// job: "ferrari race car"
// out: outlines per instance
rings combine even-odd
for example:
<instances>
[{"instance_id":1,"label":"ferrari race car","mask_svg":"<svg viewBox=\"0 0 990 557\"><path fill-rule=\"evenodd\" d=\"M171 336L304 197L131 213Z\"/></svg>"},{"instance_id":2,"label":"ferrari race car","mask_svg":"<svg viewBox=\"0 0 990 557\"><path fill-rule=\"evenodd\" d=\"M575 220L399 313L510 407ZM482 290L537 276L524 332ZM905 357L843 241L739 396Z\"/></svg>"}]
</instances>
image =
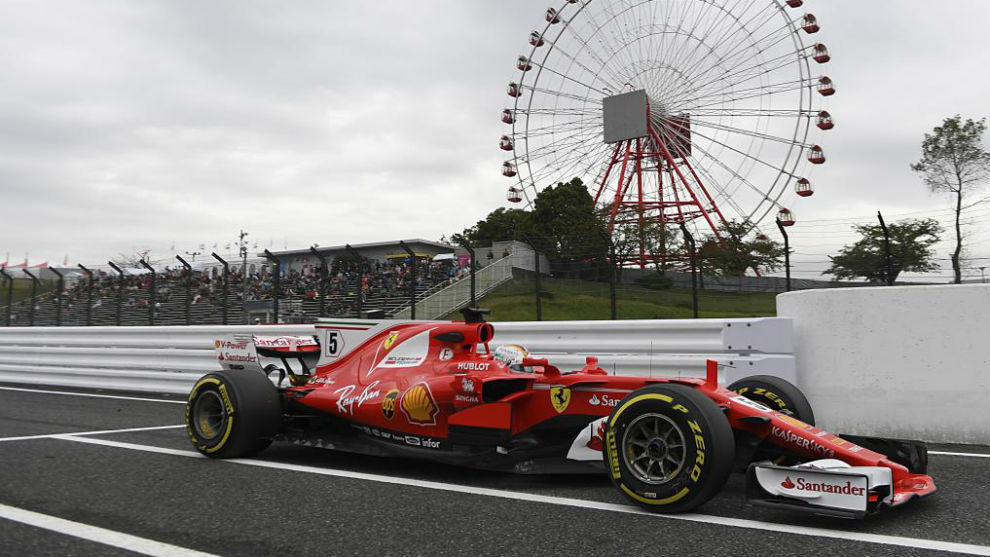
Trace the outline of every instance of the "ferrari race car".
<instances>
[{"instance_id":1,"label":"ferrari race car","mask_svg":"<svg viewBox=\"0 0 990 557\"><path fill-rule=\"evenodd\" d=\"M257 453L276 441L379 456L420 458L461 466L524 473L606 473L625 498L659 513L693 510L720 492L734 468L747 473L747 495L754 503L839 517L859 518L935 492L934 482L926 473L928 452L922 443L831 434L815 427L812 408L797 387L774 376L754 376L720 388L717 364L709 360L706 379L609 375L592 355L581 370L563 371L519 346L492 346L496 331L479 310L469 310L461 322L326 320L317 323L314 337L266 337L248 335L216 340L215 347L222 370L204 376L192 388L186 408L187 434L198 451L213 458L241 457Z\"/></svg>"}]
</instances>

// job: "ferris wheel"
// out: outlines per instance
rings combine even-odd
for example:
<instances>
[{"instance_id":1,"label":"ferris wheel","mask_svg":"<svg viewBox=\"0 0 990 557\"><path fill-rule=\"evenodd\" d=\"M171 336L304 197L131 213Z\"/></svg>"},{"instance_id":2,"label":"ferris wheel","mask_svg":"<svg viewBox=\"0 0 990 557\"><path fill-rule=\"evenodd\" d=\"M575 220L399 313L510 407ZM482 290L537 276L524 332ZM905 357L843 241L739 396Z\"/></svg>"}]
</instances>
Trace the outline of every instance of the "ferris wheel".
<instances>
[{"instance_id":1,"label":"ferris wheel","mask_svg":"<svg viewBox=\"0 0 990 557\"><path fill-rule=\"evenodd\" d=\"M508 84L507 93L514 101L500 116L509 129L498 145L508 156L501 173L514 181L507 194L508 202L531 204L542 188L579 177L607 218L610 232L625 224L655 222L664 226L685 224L697 232L719 235L721 224L731 220L756 226L774 217L787 227L796 221L789 204L814 193L808 170L826 162L825 151L812 137L834 127L832 116L820 105L836 91L832 80L819 70L831 57L824 43L805 40L821 30L814 14L798 12L803 0L566 0L545 12L545 22L530 34L525 52L516 59L517 77ZM643 248L627 262L645 264L650 257Z\"/></svg>"}]
</instances>

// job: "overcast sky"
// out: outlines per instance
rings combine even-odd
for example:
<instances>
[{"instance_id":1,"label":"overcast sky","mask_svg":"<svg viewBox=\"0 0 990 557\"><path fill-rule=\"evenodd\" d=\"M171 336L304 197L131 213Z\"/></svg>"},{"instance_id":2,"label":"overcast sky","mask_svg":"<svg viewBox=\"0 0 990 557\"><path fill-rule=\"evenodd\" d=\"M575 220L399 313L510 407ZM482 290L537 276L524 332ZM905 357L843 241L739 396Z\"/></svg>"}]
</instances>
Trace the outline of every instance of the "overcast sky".
<instances>
[{"instance_id":1,"label":"overcast sky","mask_svg":"<svg viewBox=\"0 0 990 557\"><path fill-rule=\"evenodd\" d=\"M242 227L260 247L295 248L418 237L432 239L464 229L505 203L506 180L498 172L503 157L496 142L505 129L497 117L508 101L504 91L529 32L541 22L546 5L528 0L358 1L6 1L0 25L0 262L8 251L12 265L22 260L98 264L119 253L150 249L152 258L171 258L171 245L180 253L232 242ZM822 140L830 161L815 172L816 195L801 205L792 238L799 270L821 273L828 255L850 240L849 221L865 221L881 209L890 221L902 216L949 216L950 198L929 194L908 165L919 158L922 135L950 115L990 117L990 3L985 0L807 0L804 7L818 16L833 59L827 70L839 88L829 104L838 126ZM990 257L990 206L975 208L971 257Z\"/></svg>"}]
</instances>

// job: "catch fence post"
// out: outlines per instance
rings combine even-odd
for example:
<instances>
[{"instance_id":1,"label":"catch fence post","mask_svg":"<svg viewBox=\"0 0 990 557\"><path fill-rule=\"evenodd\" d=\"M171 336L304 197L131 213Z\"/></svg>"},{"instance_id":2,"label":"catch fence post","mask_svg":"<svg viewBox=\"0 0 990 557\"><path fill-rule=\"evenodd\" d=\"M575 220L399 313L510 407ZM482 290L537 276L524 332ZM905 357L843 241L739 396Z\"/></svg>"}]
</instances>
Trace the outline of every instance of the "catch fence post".
<instances>
[{"instance_id":1,"label":"catch fence post","mask_svg":"<svg viewBox=\"0 0 990 557\"><path fill-rule=\"evenodd\" d=\"M50 270L58 277L56 288L56 326L62 326L62 300L64 285L64 277L62 273L51 266Z\"/></svg>"},{"instance_id":2,"label":"catch fence post","mask_svg":"<svg viewBox=\"0 0 990 557\"><path fill-rule=\"evenodd\" d=\"M786 280L785 285L787 293L791 291L791 271L790 258L789 237L784 226L778 217L776 221L777 226L781 233L784 239L785 253L785 272Z\"/></svg>"},{"instance_id":3,"label":"catch fence post","mask_svg":"<svg viewBox=\"0 0 990 557\"><path fill-rule=\"evenodd\" d=\"M310 251L321 262L320 269L320 290L319 295L320 299L319 306L319 317L325 317L326 299L326 293L329 271L328 263L326 258L316 250L316 248L311 246ZM356 317L360 318L360 314Z\"/></svg>"},{"instance_id":4,"label":"catch fence post","mask_svg":"<svg viewBox=\"0 0 990 557\"><path fill-rule=\"evenodd\" d=\"M877 215L882 231L884 238L884 278L888 286L894 285L894 277L892 263L891 244L889 231L887 226L880 211L878 211Z\"/></svg>"},{"instance_id":5,"label":"catch fence post","mask_svg":"<svg viewBox=\"0 0 990 557\"><path fill-rule=\"evenodd\" d=\"M698 289L695 240L688 230L685 224L681 222L680 227L687 243L690 256L690 263L692 282L692 301L693 317L698 319Z\"/></svg>"},{"instance_id":6,"label":"catch fence post","mask_svg":"<svg viewBox=\"0 0 990 557\"><path fill-rule=\"evenodd\" d=\"M281 281L281 271L279 259L266 248L264 252L266 258L273 263L273 322L278 325L279 322L279 301Z\"/></svg>"},{"instance_id":7,"label":"catch fence post","mask_svg":"<svg viewBox=\"0 0 990 557\"><path fill-rule=\"evenodd\" d=\"M148 264L146 260L141 260L140 264L151 272L151 281L149 287L149 325L154 327L155 323L156 297L156 286L157 274L153 267Z\"/></svg>"},{"instance_id":8,"label":"catch fence post","mask_svg":"<svg viewBox=\"0 0 990 557\"><path fill-rule=\"evenodd\" d=\"M222 302L221 306L222 310L222 325L228 325L228 300L229 278L229 264L227 262L214 252L210 254L223 265L223 283Z\"/></svg>"},{"instance_id":9,"label":"catch fence post","mask_svg":"<svg viewBox=\"0 0 990 557\"><path fill-rule=\"evenodd\" d=\"M179 255L176 255L176 259L184 266L186 273L184 288L185 292L185 325L191 325L191 290L192 266Z\"/></svg>"},{"instance_id":10,"label":"catch fence post","mask_svg":"<svg viewBox=\"0 0 990 557\"><path fill-rule=\"evenodd\" d=\"M468 251L470 258L470 307L474 308L477 307L476 290L476 255L473 247L467 240L463 240L460 245Z\"/></svg>"},{"instance_id":11,"label":"catch fence post","mask_svg":"<svg viewBox=\"0 0 990 557\"><path fill-rule=\"evenodd\" d=\"M117 271L119 278L117 291L116 310L116 316L115 320L116 326L121 326L122 318L122 300L124 285L124 271L112 261L107 262L110 267Z\"/></svg>"},{"instance_id":12,"label":"catch fence post","mask_svg":"<svg viewBox=\"0 0 990 557\"><path fill-rule=\"evenodd\" d=\"M410 256L412 262L410 272L410 284L409 291L411 308L410 319L415 320L416 318L416 282L418 266L418 260L415 253L403 240L399 242L401 248Z\"/></svg>"},{"instance_id":13,"label":"catch fence post","mask_svg":"<svg viewBox=\"0 0 990 557\"><path fill-rule=\"evenodd\" d=\"M13 278L8 274L4 268L0 268L0 274L5 278L7 285L7 297L6 320L6 326L11 327L12 315Z\"/></svg>"},{"instance_id":14,"label":"catch fence post","mask_svg":"<svg viewBox=\"0 0 990 557\"><path fill-rule=\"evenodd\" d=\"M29 326L34 326L35 310L37 287L39 280L36 276L26 269L23 269L24 274L31 278L32 282L30 297L29 322Z\"/></svg>"},{"instance_id":15,"label":"catch fence post","mask_svg":"<svg viewBox=\"0 0 990 557\"><path fill-rule=\"evenodd\" d=\"M77 266L88 276L87 285L87 298L86 321L86 326L92 326L92 294L94 283L94 277L93 272L81 264Z\"/></svg>"},{"instance_id":16,"label":"catch fence post","mask_svg":"<svg viewBox=\"0 0 990 557\"><path fill-rule=\"evenodd\" d=\"M364 259L362 255L354 248L350 244L346 244L344 249L357 260L359 268L359 273L356 300L356 317L361 319L363 312L363 282L364 270L363 272Z\"/></svg>"},{"instance_id":17,"label":"catch fence post","mask_svg":"<svg viewBox=\"0 0 990 557\"><path fill-rule=\"evenodd\" d=\"M541 284L541 278L540 255L535 245L528 235L523 234L523 238L533 251L534 255L535 281L536 321L542 321L542 307Z\"/></svg>"},{"instance_id":18,"label":"catch fence post","mask_svg":"<svg viewBox=\"0 0 990 557\"><path fill-rule=\"evenodd\" d=\"M611 320L617 320L617 301L616 297L617 267L615 247L612 237L606 231L600 231L608 245L609 251L609 277L610 299L610 316Z\"/></svg>"}]
</instances>

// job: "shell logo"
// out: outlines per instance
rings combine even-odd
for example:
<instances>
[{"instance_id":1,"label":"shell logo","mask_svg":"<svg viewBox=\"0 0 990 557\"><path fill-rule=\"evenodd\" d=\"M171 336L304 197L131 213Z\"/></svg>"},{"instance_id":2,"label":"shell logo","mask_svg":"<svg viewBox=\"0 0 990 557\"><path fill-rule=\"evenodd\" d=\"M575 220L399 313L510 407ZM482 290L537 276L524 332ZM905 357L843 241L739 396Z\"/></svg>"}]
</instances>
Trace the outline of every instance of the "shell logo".
<instances>
[{"instance_id":1,"label":"shell logo","mask_svg":"<svg viewBox=\"0 0 990 557\"><path fill-rule=\"evenodd\" d=\"M403 394L400 400L399 406L405 416L410 423L418 425L435 425L438 411L437 405L427 384L423 383L419 383L407 390Z\"/></svg>"},{"instance_id":2,"label":"shell logo","mask_svg":"<svg viewBox=\"0 0 990 557\"><path fill-rule=\"evenodd\" d=\"M215 345L214 345L216 349L219 349L221 346L221 341L219 340L215 340Z\"/></svg>"}]
</instances>

